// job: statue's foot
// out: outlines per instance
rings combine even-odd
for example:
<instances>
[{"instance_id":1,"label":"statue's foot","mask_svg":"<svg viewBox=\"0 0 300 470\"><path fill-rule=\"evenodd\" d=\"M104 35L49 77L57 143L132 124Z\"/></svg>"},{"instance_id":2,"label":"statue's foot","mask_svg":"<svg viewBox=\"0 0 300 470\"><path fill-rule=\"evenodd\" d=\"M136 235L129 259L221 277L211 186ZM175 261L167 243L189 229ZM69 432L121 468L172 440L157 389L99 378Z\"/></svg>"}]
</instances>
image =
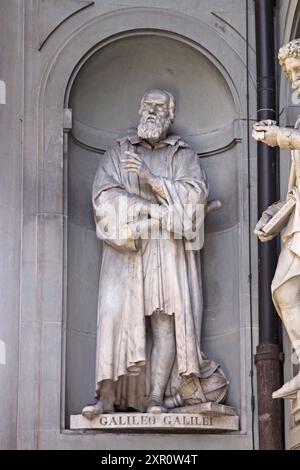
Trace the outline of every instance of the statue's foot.
<instances>
[{"instance_id":1,"label":"statue's foot","mask_svg":"<svg viewBox=\"0 0 300 470\"><path fill-rule=\"evenodd\" d=\"M101 414L105 414L112 413L114 412L114 408L113 404L110 403L106 400L100 399L93 405L89 405L83 408L82 412L82 416L90 420L94 420L93 419Z\"/></svg>"},{"instance_id":2,"label":"statue's foot","mask_svg":"<svg viewBox=\"0 0 300 470\"><path fill-rule=\"evenodd\" d=\"M162 402L156 400L150 399L147 404L147 407L146 412L155 414L166 413L167 411L168 410L164 407Z\"/></svg>"},{"instance_id":3,"label":"statue's foot","mask_svg":"<svg viewBox=\"0 0 300 470\"><path fill-rule=\"evenodd\" d=\"M273 399L280 398L292 399L296 399L297 395L297 392L300 391L300 371L295 377L285 384L279 389L277 391L273 392L272 397Z\"/></svg>"}]
</instances>

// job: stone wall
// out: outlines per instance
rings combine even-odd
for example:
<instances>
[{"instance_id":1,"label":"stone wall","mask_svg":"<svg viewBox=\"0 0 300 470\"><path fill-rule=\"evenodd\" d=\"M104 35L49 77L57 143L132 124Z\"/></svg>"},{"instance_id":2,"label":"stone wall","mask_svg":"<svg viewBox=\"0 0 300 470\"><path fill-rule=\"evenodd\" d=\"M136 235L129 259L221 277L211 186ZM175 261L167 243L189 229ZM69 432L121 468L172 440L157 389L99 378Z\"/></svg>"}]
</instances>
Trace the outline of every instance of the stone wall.
<instances>
[{"instance_id":1,"label":"stone wall","mask_svg":"<svg viewBox=\"0 0 300 470\"><path fill-rule=\"evenodd\" d=\"M1 390L0 411L0 449L12 449L16 447L18 379L19 338L20 266L22 210L22 144L24 128L23 83L24 62L23 10L21 1L15 1L3 0L0 5L0 40L1 44L0 61L0 146L1 157L0 186L0 231L1 235L0 250L0 343L0 386Z\"/></svg>"},{"instance_id":2,"label":"stone wall","mask_svg":"<svg viewBox=\"0 0 300 470\"><path fill-rule=\"evenodd\" d=\"M2 162L1 225L3 229L1 275L2 302L0 309L0 340L6 347L6 365L0 363L1 384L5 383L1 403L0 448L43 449L166 448L199 449L250 449L257 438L256 424L252 435L251 389L251 331L256 345L257 337L257 271L256 240L250 235L256 220L256 145L248 140L247 125L256 119L254 14L253 2L249 2L249 63L246 59L246 2L215 0L163 0L90 1L72 0L3 0L1 4L1 41L4 58L0 79L6 82L6 104L1 104L1 142ZM241 431L217 435L191 434L84 434L68 430L68 416L90 399L93 392L93 360L95 313L95 293L100 254L93 230L88 190L98 159L116 134L135 123L138 99L145 86L145 76L148 87L154 85L170 87L179 100L177 129L196 149L212 183L212 197L224 198L224 211L208 220L205 249L203 254L205 302L204 349L224 366L232 383L229 400L238 410L241 420ZM122 65L123 83L114 76L114 65L125 59L130 60L130 66ZM74 109L72 130L67 123L64 107ZM143 65L144 75L136 76L134 70L136 60ZM84 265L80 256L85 245L89 262ZM85 290L87 277L95 287L90 291ZM249 88L249 114L247 114L247 88ZM197 123L190 133L192 121ZM252 278L253 289L248 288Z\"/></svg>"}]
</instances>

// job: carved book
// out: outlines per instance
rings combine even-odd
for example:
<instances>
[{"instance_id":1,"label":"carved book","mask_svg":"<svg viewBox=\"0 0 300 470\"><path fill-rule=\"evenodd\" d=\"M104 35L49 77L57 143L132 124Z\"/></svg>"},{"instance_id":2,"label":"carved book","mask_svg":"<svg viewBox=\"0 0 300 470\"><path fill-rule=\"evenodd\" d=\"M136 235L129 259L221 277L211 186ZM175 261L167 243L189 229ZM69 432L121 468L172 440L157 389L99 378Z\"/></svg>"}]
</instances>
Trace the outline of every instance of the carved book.
<instances>
[{"instance_id":1,"label":"carved book","mask_svg":"<svg viewBox=\"0 0 300 470\"><path fill-rule=\"evenodd\" d=\"M261 230L268 236L277 234L285 227L292 212L296 203L295 199L291 197L286 202L278 211Z\"/></svg>"}]
</instances>

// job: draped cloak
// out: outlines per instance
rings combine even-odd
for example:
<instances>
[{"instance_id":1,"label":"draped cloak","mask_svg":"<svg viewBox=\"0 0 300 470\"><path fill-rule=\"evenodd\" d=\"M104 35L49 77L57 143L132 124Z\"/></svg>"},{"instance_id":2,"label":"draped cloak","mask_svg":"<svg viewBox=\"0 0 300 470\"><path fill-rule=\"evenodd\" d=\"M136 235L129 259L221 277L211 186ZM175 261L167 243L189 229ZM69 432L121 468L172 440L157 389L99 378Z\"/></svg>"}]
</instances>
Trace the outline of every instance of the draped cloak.
<instances>
[{"instance_id":1,"label":"draped cloak","mask_svg":"<svg viewBox=\"0 0 300 470\"><path fill-rule=\"evenodd\" d=\"M279 257L277 267L271 287L273 302L280 317L282 318L281 312L278 304L276 300L275 291L286 282L290 279L300 275L300 150L292 150L291 155L292 164L290 172L287 197L292 197L295 199L296 203L292 213L286 226L282 233L283 246ZM299 117L295 125L295 129L299 129L300 123L300 119Z\"/></svg>"},{"instance_id":2,"label":"draped cloak","mask_svg":"<svg viewBox=\"0 0 300 470\"><path fill-rule=\"evenodd\" d=\"M97 331L96 384L98 391L103 380L110 379L116 382L116 403L122 409L132 408L143 410L145 397L149 392L149 368L151 348L151 332L148 326L147 317L157 310L175 317L176 358L168 387L168 394L175 393L180 377L194 375L203 378L210 376L218 366L213 362L205 358L201 352L200 345L203 304L199 245L196 250L186 249L191 235L183 229L183 238L175 236L183 224L183 218L187 217L185 205L197 204L206 205L208 196L208 187L205 174L197 156L189 146L177 136L171 135L152 148L136 135L129 135L117 141L101 158L93 187L93 202L97 236L103 240L103 254L100 274ZM147 210L151 203L163 207L167 214L175 206L176 215L168 225L168 237L161 236L155 239L139 240L131 234L129 213L138 214L140 218L147 220ZM165 197L157 196L149 185L135 174L126 172L122 167L121 160L128 158L124 152L129 150L138 153L145 161L153 173L159 177L159 184L164 189ZM108 238L104 235L116 227L118 221L120 229L113 238Z\"/></svg>"}]
</instances>

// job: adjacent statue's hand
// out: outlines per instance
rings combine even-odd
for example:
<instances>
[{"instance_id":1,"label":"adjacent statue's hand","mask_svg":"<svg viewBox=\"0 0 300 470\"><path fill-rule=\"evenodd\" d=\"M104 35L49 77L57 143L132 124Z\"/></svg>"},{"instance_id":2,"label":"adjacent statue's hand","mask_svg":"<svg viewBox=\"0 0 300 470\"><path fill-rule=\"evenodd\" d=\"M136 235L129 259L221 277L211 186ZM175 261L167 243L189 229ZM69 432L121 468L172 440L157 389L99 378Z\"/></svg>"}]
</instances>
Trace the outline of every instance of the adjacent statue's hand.
<instances>
[{"instance_id":1,"label":"adjacent statue's hand","mask_svg":"<svg viewBox=\"0 0 300 470\"><path fill-rule=\"evenodd\" d=\"M154 177L154 176L150 169L143 159L137 154L133 152L128 151L124 152L130 157L127 159L122 160L122 164L124 169L129 172L135 173L136 174L142 179L147 181Z\"/></svg>"},{"instance_id":2,"label":"adjacent statue's hand","mask_svg":"<svg viewBox=\"0 0 300 470\"><path fill-rule=\"evenodd\" d=\"M262 242L266 242L272 240L275 236L276 235L272 235L268 236L262 231L263 227L267 224L272 217L272 216L265 213L263 213L262 216L257 223L254 230L254 235L256 235L259 239Z\"/></svg>"},{"instance_id":3,"label":"adjacent statue's hand","mask_svg":"<svg viewBox=\"0 0 300 470\"><path fill-rule=\"evenodd\" d=\"M258 122L253 126L252 137L257 141L262 142L272 147L277 146L278 144L277 138L279 130L279 128L276 123L276 121L270 120L265 120L263 121Z\"/></svg>"}]
</instances>

